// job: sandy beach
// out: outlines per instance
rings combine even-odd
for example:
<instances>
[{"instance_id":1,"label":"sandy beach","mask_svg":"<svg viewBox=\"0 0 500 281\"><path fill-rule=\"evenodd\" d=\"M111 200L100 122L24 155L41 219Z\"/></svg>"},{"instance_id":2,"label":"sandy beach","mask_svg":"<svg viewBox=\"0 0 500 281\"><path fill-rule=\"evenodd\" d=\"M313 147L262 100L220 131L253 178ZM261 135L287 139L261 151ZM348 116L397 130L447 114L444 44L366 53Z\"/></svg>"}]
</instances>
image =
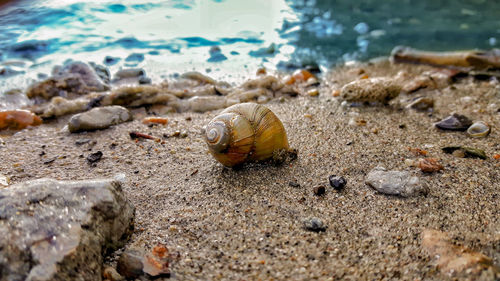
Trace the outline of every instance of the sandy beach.
<instances>
[{"instance_id":1,"label":"sandy beach","mask_svg":"<svg viewBox=\"0 0 500 281\"><path fill-rule=\"evenodd\" d=\"M392 77L402 69L414 75L433 68L382 63L336 68L322 80L319 97L303 96L275 99L266 104L281 120L286 130L290 146L298 150L298 158L280 165L262 164L248 164L238 169L225 168L210 156L200 131L220 110L203 113L168 113L168 125L147 126L141 122L151 108L133 108L134 121L117 125L105 130L72 134L63 129L70 115L12 134L2 133L0 172L10 178L11 184L44 177L66 180L111 177L120 173L126 175L125 193L136 209L135 230L125 248L150 248L159 243L164 243L175 258L170 267L173 280L493 280L495 275L491 270L479 275L466 272L451 276L440 272L435 260L422 248L422 231L430 229L439 230L449 234L454 244L462 245L487 256L498 266L500 262L500 223L499 219L500 161L492 156L500 153L500 115L488 105L500 102L500 85L498 80L477 80L467 77L438 90L422 90L398 97L388 105L363 105L352 107L331 95L346 83L358 79L363 75ZM389 170L408 170L428 186L428 193L407 198L379 193L365 183L366 175L377 166L382 166ZM463 132L448 132L437 129L432 125L453 112L486 122L493 128L486 138L472 138ZM424 173L417 167L408 167L407 161L425 157L415 153L416 149L426 150L426 156L438 159L445 169L432 173ZM488 159L460 158L442 151L443 147L456 145L484 149ZM431 97L435 102L433 112L421 112L404 108L404 102L418 96ZM307 231L302 222L312 217L322 220L327 230L320 232ZM329 175L343 176L348 182L342 191L337 191L328 185ZM132 130L160 138L161 142L144 139L136 141L129 136ZM87 155L98 151L103 153L102 160L89 165ZM123 248L107 258L107 264L114 266ZM313 191L319 184L326 187L325 195L315 195ZM188 137L172 136L176 130L186 132Z\"/></svg>"}]
</instances>

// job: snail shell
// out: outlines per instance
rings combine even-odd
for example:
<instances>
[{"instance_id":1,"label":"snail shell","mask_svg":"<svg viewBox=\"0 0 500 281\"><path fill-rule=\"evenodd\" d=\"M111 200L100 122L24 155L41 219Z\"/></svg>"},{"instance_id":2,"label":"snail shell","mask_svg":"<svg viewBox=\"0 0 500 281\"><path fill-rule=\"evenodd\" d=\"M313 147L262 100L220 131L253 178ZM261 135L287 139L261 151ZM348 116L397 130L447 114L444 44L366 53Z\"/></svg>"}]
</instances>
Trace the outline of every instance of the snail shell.
<instances>
[{"instance_id":1,"label":"snail shell","mask_svg":"<svg viewBox=\"0 0 500 281\"><path fill-rule=\"evenodd\" d=\"M222 112L208 123L205 130L205 137L210 153L221 163L225 166L232 167L247 161L259 161L271 158L276 151L289 149L286 133L283 125L274 113L266 107L262 105L251 103L241 103L229 107Z\"/></svg>"}]
</instances>

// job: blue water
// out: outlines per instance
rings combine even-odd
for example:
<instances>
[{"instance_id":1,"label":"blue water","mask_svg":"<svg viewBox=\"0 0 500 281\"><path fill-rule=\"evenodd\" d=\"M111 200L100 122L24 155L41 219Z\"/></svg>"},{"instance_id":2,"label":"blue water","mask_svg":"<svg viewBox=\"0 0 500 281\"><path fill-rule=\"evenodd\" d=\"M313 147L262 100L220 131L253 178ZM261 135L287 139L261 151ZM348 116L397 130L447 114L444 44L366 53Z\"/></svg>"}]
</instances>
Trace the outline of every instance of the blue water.
<instances>
[{"instance_id":1,"label":"blue water","mask_svg":"<svg viewBox=\"0 0 500 281\"><path fill-rule=\"evenodd\" d=\"M289 69L296 67L320 65L323 69L347 60L365 60L373 57L387 55L395 45L405 45L429 50L488 49L500 46L500 1L472 0L389 0L383 1L367 0L359 1L295 0L177 0L163 1L151 0L95 1L61 0L27 1L12 1L0 7L0 93L13 87L22 87L50 73L52 67L70 59L97 62L108 66L112 72L125 67L143 67L154 82L178 73L195 70L228 80L241 79L255 72L258 67Z\"/></svg>"}]
</instances>

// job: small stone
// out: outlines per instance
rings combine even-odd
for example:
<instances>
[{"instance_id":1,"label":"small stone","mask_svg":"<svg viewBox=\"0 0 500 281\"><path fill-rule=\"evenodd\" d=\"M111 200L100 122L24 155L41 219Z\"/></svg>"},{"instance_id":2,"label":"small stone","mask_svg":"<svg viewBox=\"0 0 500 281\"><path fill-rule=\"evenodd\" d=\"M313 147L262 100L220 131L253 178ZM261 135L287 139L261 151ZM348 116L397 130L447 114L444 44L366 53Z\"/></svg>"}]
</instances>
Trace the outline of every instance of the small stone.
<instances>
[{"instance_id":1,"label":"small stone","mask_svg":"<svg viewBox=\"0 0 500 281\"><path fill-rule=\"evenodd\" d=\"M313 189L313 191L314 195L319 196L323 195L323 193L324 195L326 190L325 187L322 185L318 185L320 186L315 186Z\"/></svg>"},{"instance_id":2,"label":"small stone","mask_svg":"<svg viewBox=\"0 0 500 281\"><path fill-rule=\"evenodd\" d=\"M0 111L0 130L6 129L19 130L23 129L29 126L37 126L42 124L42 119L29 111L25 110L11 110L7 111Z\"/></svg>"},{"instance_id":3,"label":"small stone","mask_svg":"<svg viewBox=\"0 0 500 281\"><path fill-rule=\"evenodd\" d=\"M144 69L140 68L126 68L128 69L123 69L116 72L114 76L116 81L117 80L131 78L138 78L146 76L146 73Z\"/></svg>"},{"instance_id":4,"label":"small stone","mask_svg":"<svg viewBox=\"0 0 500 281\"><path fill-rule=\"evenodd\" d=\"M152 79L148 77L144 76L141 76L140 78L139 76L138 83L142 85L146 84L150 84L152 83Z\"/></svg>"},{"instance_id":5,"label":"small stone","mask_svg":"<svg viewBox=\"0 0 500 281\"><path fill-rule=\"evenodd\" d=\"M397 195L405 197L408 197L422 193L423 194L427 194L427 189L425 185L420 183L419 178L415 176L411 176L409 172L405 171L388 171L384 168L379 166L370 171L367 176L365 181L369 185L378 191L385 194L393 195Z\"/></svg>"},{"instance_id":6,"label":"small stone","mask_svg":"<svg viewBox=\"0 0 500 281\"><path fill-rule=\"evenodd\" d=\"M300 188L300 184L296 181L290 181L289 183L289 187L290 186L294 188Z\"/></svg>"},{"instance_id":7,"label":"small stone","mask_svg":"<svg viewBox=\"0 0 500 281\"><path fill-rule=\"evenodd\" d=\"M401 91L401 86L392 79L381 77L372 78L357 80L347 84L342 87L340 96L343 99L350 102L377 102L386 103L397 96L398 96Z\"/></svg>"},{"instance_id":8,"label":"small stone","mask_svg":"<svg viewBox=\"0 0 500 281\"><path fill-rule=\"evenodd\" d=\"M334 188L335 190L340 191L344 188L347 183L346 179L345 178L341 176L331 175L330 177L329 175L329 180L330 186Z\"/></svg>"},{"instance_id":9,"label":"small stone","mask_svg":"<svg viewBox=\"0 0 500 281\"><path fill-rule=\"evenodd\" d=\"M318 89L314 88L315 89L311 89L306 92L306 94L312 97L315 97L319 95L319 93Z\"/></svg>"},{"instance_id":10,"label":"small stone","mask_svg":"<svg viewBox=\"0 0 500 281\"><path fill-rule=\"evenodd\" d=\"M326 227L321 219L314 217L310 218L309 218L303 221L303 225L306 230L314 232L322 232L326 231Z\"/></svg>"},{"instance_id":11,"label":"small stone","mask_svg":"<svg viewBox=\"0 0 500 281\"><path fill-rule=\"evenodd\" d=\"M437 159L433 158L427 158L423 159L420 159L418 162L418 166L422 171L423 172L430 173L439 171L444 169L444 167L440 164L439 164Z\"/></svg>"},{"instance_id":12,"label":"small stone","mask_svg":"<svg viewBox=\"0 0 500 281\"><path fill-rule=\"evenodd\" d=\"M135 279L143 274L143 257L141 252L137 250L125 250L120 257L117 264L117 269L119 273L123 276L128 279Z\"/></svg>"},{"instance_id":13,"label":"small stone","mask_svg":"<svg viewBox=\"0 0 500 281\"><path fill-rule=\"evenodd\" d=\"M103 271L103 278L107 279L110 281L121 281L126 279L118 273L113 267L105 267Z\"/></svg>"},{"instance_id":14,"label":"small stone","mask_svg":"<svg viewBox=\"0 0 500 281\"><path fill-rule=\"evenodd\" d=\"M102 158L103 154L101 151L97 151L97 152L91 154L86 158L89 164L90 164L98 162Z\"/></svg>"},{"instance_id":15,"label":"small stone","mask_svg":"<svg viewBox=\"0 0 500 281\"><path fill-rule=\"evenodd\" d=\"M129 110L123 107L119 106L107 106L95 108L89 111L72 116L68 123L68 128L70 132L74 133L83 131L87 131L105 129L113 125L115 125L132 120L132 115Z\"/></svg>"},{"instance_id":16,"label":"small stone","mask_svg":"<svg viewBox=\"0 0 500 281\"><path fill-rule=\"evenodd\" d=\"M452 115L447 117L436 123L435 124L436 127L443 130L464 131L465 131L472 125L472 121L467 117L463 115L460 115L456 113Z\"/></svg>"}]
</instances>

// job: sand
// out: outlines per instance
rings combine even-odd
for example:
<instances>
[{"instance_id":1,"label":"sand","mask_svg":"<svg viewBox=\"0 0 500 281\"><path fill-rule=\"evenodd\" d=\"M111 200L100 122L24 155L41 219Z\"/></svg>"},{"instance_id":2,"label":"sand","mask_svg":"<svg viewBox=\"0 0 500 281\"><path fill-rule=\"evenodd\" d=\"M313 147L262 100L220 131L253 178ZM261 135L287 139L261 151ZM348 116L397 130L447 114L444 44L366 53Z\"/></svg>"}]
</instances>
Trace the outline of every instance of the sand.
<instances>
[{"instance_id":1,"label":"sand","mask_svg":"<svg viewBox=\"0 0 500 281\"><path fill-rule=\"evenodd\" d=\"M397 101L387 105L344 107L331 94L333 90L358 77L360 68L370 77L394 74L403 69L417 74L430 68L407 66L365 65L336 69L328 76L318 97L302 96L269 102L267 106L281 119L286 129L291 147L298 149L298 159L279 166L264 164L249 164L238 170L224 168L209 155L200 133L202 127L219 112L167 114L169 125L149 127L141 123L140 118L102 131L73 134L62 130L69 117L63 118L7 136L2 136L6 144L1 149L0 171L14 183L42 177L61 179L87 179L125 173L128 182L124 191L136 208L135 231L126 247L149 248L163 242L176 257L171 266L172 278L178 280L446 280L452 277L441 274L434 261L421 247L421 232L426 229L435 229L449 233L455 242L489 256L496 265L500 265L500 161L491 157L500 152L500 116L498 112L487 110L488 104L500 102L500 84L496 81L481 81L466 78L441 90L423 91L412 94L434 97L436 104L433 114L402 109ZM378 164L390 169L410 171L429 186L429 194L407 198L380 194L365 184L365 175ZM486 138L474 139L461 132L444 132L434 128L433 123L455 111L476 120L483 120L493 127L491 134ZM419 159L408 147L428 150L428 157L438 158L445 170L425 175L418 168L405 166L405 159ZM440 148L450 145L463 145L483 149L488 156L487 160L460 158L442 152ZM303 220L312 217L321 218L327 227L325 232L313 232L303 229ZM328 175L344 176L348 184L339 193L328 185ZM133 130L164 139L164 144L149 140L133 141L129 135ZM86 156L97 151L103 151L103 158L93 166L87 163ZM313 188L318 185L328 186L323 196L313 195ZM162 138L177 130L185 130L189 136ZM365 126L349 125L350 118L367 121ZM136 117L147 116L146 109L135 109ZM474 101L468 104L459 99L469 95ZM76 140L90 139L90 143L75 145ZM471 275L458 275L459 280L474 279ZM291 186L289 182L297 182L301 187Z\"/></svg>"}]
</instances>

